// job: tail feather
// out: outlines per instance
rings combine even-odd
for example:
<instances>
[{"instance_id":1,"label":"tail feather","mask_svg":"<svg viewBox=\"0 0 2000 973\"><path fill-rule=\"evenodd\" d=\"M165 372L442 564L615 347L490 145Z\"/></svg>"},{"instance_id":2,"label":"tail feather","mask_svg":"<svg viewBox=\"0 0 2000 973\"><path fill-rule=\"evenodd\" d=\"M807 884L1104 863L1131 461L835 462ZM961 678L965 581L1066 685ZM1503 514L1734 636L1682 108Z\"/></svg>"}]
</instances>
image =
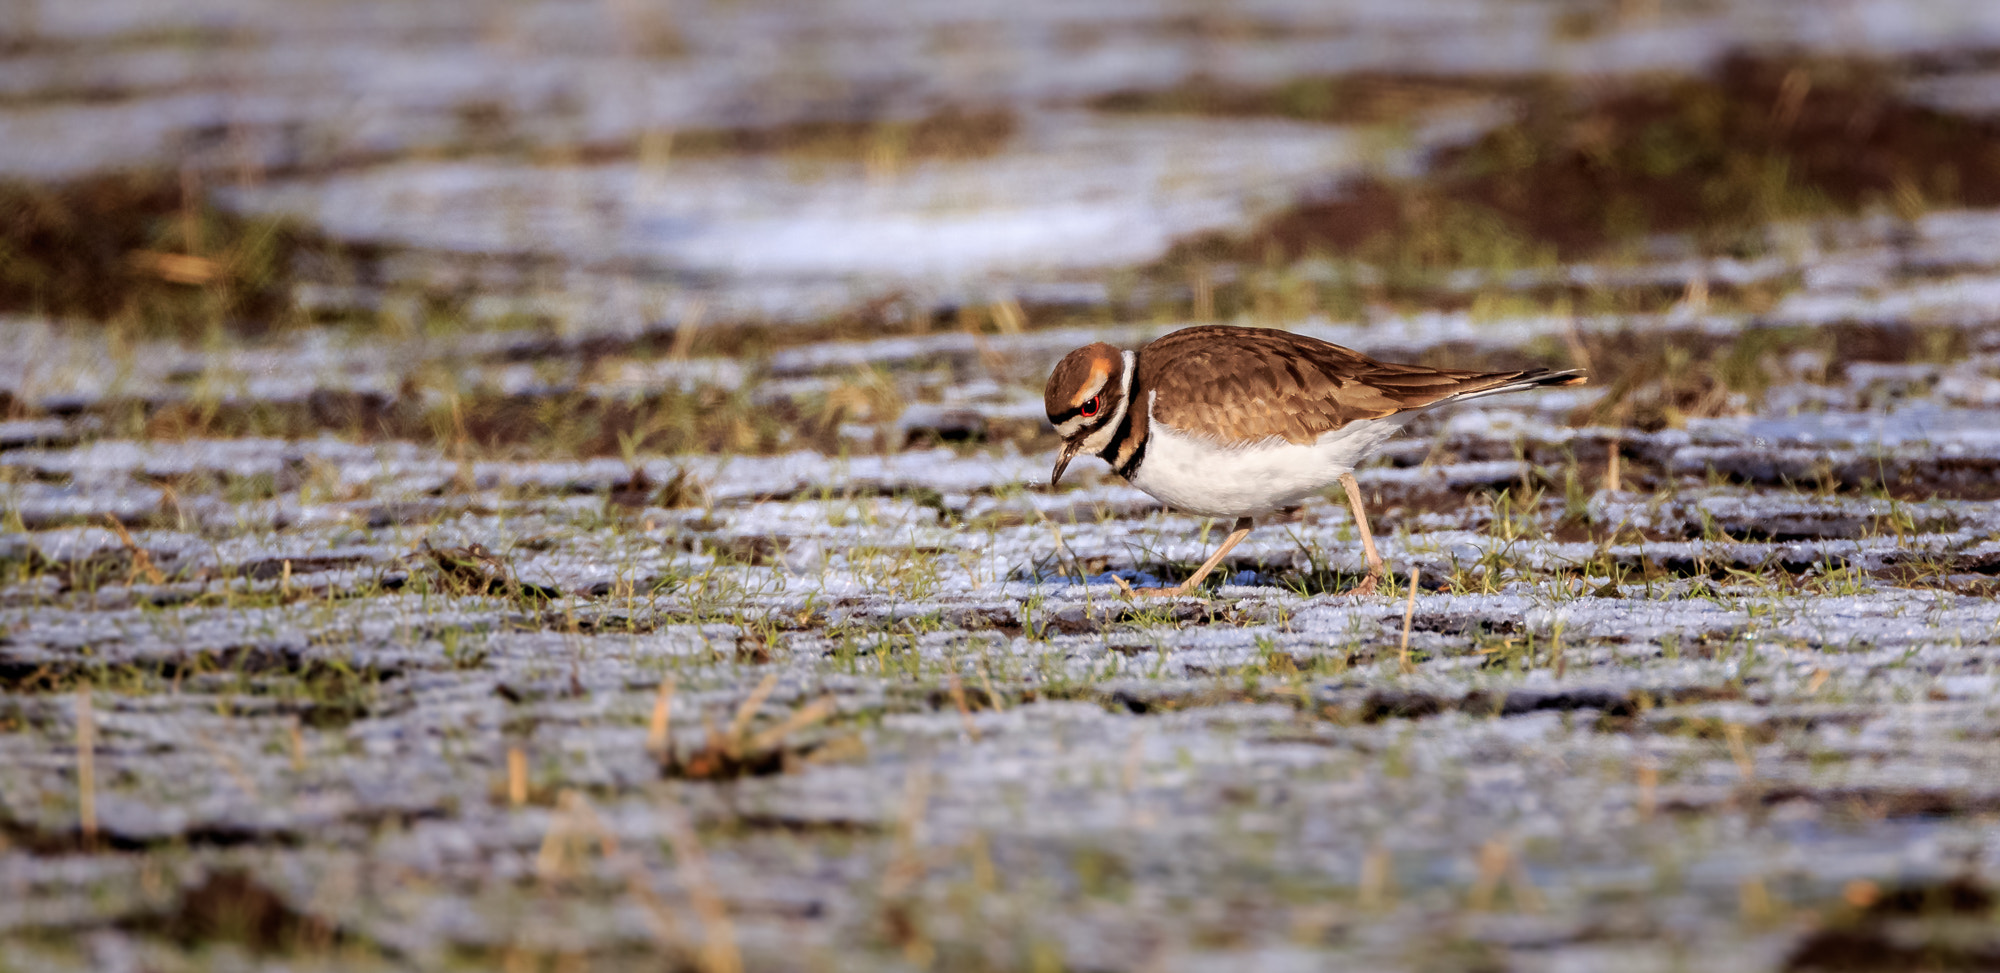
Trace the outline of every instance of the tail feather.
<instances>
[{"instance_id":1,"label":"tail feather","mask_svg":"<svg viewBox=\"0 0 2000 973\"><path fill-rule=\"evenodd\" d=\"M1543 387L1561 387L1585 384L1589 379L1581 370L1552 371L1547 369L1533 369L1506 376L1494 376L1499 379L1498 384L1476 390L1458 393L1450 396L1443 401L1458 402L1494 395Z\"/></svg>"}]
</instances>

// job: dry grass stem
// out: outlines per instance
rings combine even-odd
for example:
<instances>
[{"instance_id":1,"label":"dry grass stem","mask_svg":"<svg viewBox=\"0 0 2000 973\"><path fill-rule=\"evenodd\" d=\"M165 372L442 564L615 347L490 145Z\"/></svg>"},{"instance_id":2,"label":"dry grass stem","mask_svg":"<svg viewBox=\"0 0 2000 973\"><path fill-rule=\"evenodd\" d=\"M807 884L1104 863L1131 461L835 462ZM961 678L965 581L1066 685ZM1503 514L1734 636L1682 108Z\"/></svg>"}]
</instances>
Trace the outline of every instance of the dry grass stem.
<instances>
[{"instance_id":1,"label":"dry grass stem","mask_svg":"<svg viewBox=\"0 0 2000 973\"><path fill-rule=\"evenodd\" d=\"M1018 301L1014 297L992 303L990 310L996 329L1002 334L1017 335L1026 332L1028 320L1026 313Z\"/></svg>"},{"instance_id":2,"label":"dry grass stem","mask_svg":"<svg viewBox=\"0 0 2000 973\"><path fill-rule=\"evenodd\" d=\"M205 734L198 731L190 730L190 737L212 758L221 766L241 791L254 802L260 800L259 791L254 780L244 769L241 764L234 756L217 744Z\"/></svg>"},{"instance_id":3,"label":"dry grass stem","mask_svg":"<svg viewBox=\"0 0 2000 973\"><path fill-rule=\"evenodd\" d=\"M995 689L986 667L982 665L976 670L981 682L981 687L985 693L989 705L997 712L1005 712L1006 706Z\"/></svg>"},{"instance_id":4,"label":"dry grass stem","mask_svg":"<svg viewBox=\"0 0 2000 973\"><path fill-rule=\"evenodd\" d=\"M307 769L307 759L306 748L300 721L295 717L288 723L288 738L291 767L294 772L302 772Z\"/></svg>"},{"instance_id":5,"label":"dry grass stem","mask_svg":"<svg viewBox=\"0 0 2000 973\"><path fill-rule=\"evenodd\" d=\"M744 748L744 752L753 753L778 747L791 735L831 716L838 707L833 696L824 696L793 713L780 723L753 736Z\"/></svg>"},{"instance_id":6,"label":"dry grass stem","mask_svg":"<svg viewBox=\"0 0 2000 973\"><path fill-rule=\"evenodd\" d=\"M1506 873L1511 856L1506 846L1498 840L1489 840L1481 847L1478 858L1478 874L1468 899L1467 908L1473 911L1488 911L1492 909L1499 885Z\"/></svg>"},{"instance_id":7,"label":"dry grass stem","mask_svg":"<svg viewBox=\"0 0 2000 973\"><path fill-rule=\"evenodd\" d=\"M509 803L517 807L525 805L529 798L529 784L527 760L524 750L519 747L510 747L506 757Z\"/></svg>"},{"instance_id":8,"label":"dry grass stem","mask_svg":"<svg viewBox=\"0 0 2000 973\"><path fill-rule=\"evenodd\" d=\"M1373 911L1383 909L1389 906L1392 858L1387 848L1377 847L1369 851L1362 863L1358 886L1358 903L1361 908Z\"/></svg>"},{"instance_id":9,"label":"dry grass stem","mask_svg":"<svg viewBox=\"0 0 2000 973\"><path fill-rule=\"evenodd\" d=\"M677 953L691 952L675 911L657 893L644 863L639 857L624 850L614 833L594 806L580 793L567 789L562 796L572 826L579 825L596 839L605 861L625 879L628 892L641 906L645 912L648 928L661 945Z\"/></svg>"},{"instance_id":10,"label":"dry grass stem","mask_svg":"<svg viewBox=\"0 0 2000 973\"><path fill-rule=\"evenodd\" d=\"M679 866L682 885L687 891L703 931L700 965L704 973L741 973L743 965L727 904L716 888L697 834L681 809L671 803L663 815L670 843Z\"/></svg>"},{"instance_id":11,"label":"dry grass stem","mask_svg":"<svg viewBox=\"0 0 2000 973\"><path fill-rule=\"evenodd\" d=\"M1724 725L1724 731L1732 757L1743 780L1748 781L1754 779L1755 775L1754 761L1747 749L1745 741L1745 729L1742 724L1732 722Z\"/></svg>"},{"instance_id":12,"label":"dry grass stem","mask_svg":"<svg viewBox=\"0 0 2000 973\"><path fill-rule=\"evenodd\" d=\"M76 740L77 754L79 827L82 836L86 843L95 842L98 832L95 796L95 763L94 754L96 731L90 684L85 683L78 688L76 699Z\"/></svg>"},{"instance_id":13,"label":"dry grass stem","mask_svg":"<svg viewBox=\"0 0 2000 973\"><path fill-rule=\"evenodd\" d=\"M727 731L727 738L731 741L741 741L747 733L750 724L758 711L774 690L778 682L778 674L774 672L767 674L738 708Z\"/></svg>"},{"instance_id":14,"label":"dry grass stem","mask_svg":"<svg viewBox=\"0 0 2000 973\"><path fill-rule=\"evenodd\" d=\"M1540 913L1547 910L1547 901L1529 879L1525 866L1519 855L1510 854L1507 875L1508 886L1518 910L1531 913Z\"/></svg>"},{"instance_id":15,"label":"dry grass stem","mask_svg":"<svg viewBox=\"0 0 2000 973\"><path fill-rule=\"evenodd\" d=\"M1575 315L1567 302L1563 302L1562 313L1562 338L1571 357L1573 367L1580 369L1587 373L1594 370L1591 354L1578 329Z\"/></svg>"},{"instance_id":16,"label":"dry grass stem","mask_svg":"<svg viewBox=\"0 0 2000 973\"><path fill-rule=\"evenodd\" d=\"M705 302L697 301L686 310L676 326L668 355L672 361L685 361L690 356L695 339L699 332L706 309Z\"/></svg>"},{"instance_id":17,"label":"dry grass stem","mask_svg":"<svg viewBox=\"0 0 2000 973\"><path fill-rule=\"evenodd\" d=\"M748 726L778 681L775 674L768 675L738 709L727 730L717 726L708 714L703 714L705 741L684 759L671 745L653 751L664 773L682 778L712 780L781 772L796 754L786 748L788 737L831 716L837 711L837 702L828 695L792 712L784 720L752 736Z\"/></svg>"},{"instance_id":18,"label":"dry grass stem","mask_svg":"<svg viewBox=\"0 0 2000 973\"><path fill-rule=\"evenodd\" d=\"M536 858L535 873L543 882L557 882L567 877L574 828L573 811L581 796L573 790L565 789L558 796L555 807L551 810L544 836Z\"/></svg>"},{"instance_id":19,"label":"dry grass stem","mask_svg":"<svg viewBox=\"0 0 2000 973\"><path fill-rule=\"evenodd\" d=\"M128 586L142 576L150 583L157 585L165 582L164 576L153 563L149 553L137 543L125 525L114 515L107 513L105 518L109 526L131 558L132 566L126 582Z\"/></svg>"},{"instance_id":20,"label":"dry grass stem","mask_svg":"<svg viewBox=\"0 0 2000 973\"><path fill-rule=\"evenodd\" d=\"M948 692L960 716L963 728L972 742L976 743L980 741L980 733L967 701L961 680L955 672L949 677Z\"/></svg>"},{"instance_id":21,"label":"dry grass stem","mask_svg":"<svg viewBox=\"0 0 2000 973\"><path fill-rule=\"evenodd\" d=\"M1128 795L1136 791L1143 762L1145 733L1141 730L1135 730L1128 744L1122 761L1120 778L1122 791Z\"/></svg>"},{"instance_id":22,"label":"dry grass stem","mask_svg":"<svg viewBox=\"0 0 2000 973\"><path fill-rule=\"evenodd\" d=\"M1413 623L1415 604L1420 576L1420 568L1413 568L1410 575L1408 596L1401 634L1399 653L1401 671L1405 674L1413 673L1415 669L1409 658L1409 644Z\"/></svg>"},{"instance_id":23,"label":"dry grass stem","mask_svg":"<svg viewBox=\"0 0 2000 973\"><path fill-rule=\"evenodd\" d=\"M676 686L676 679L667 676L659 685L650 716L646 741L646 751L657 759L664 760L672 752L671 724L672 701Z\"/></svg>"},{"instance_id":24,"label":"dry grass stem","mask_svg":"<svg viewBox=\"0 0 2000 973\"><path fill-rule=\"evenodd\" d=\"M1743 920L1748 923L1761 925L1769 923L1776 918L1777 911L1774 901L1761 877L1752 876L1742 880L1739 886L1739 907Z\"/></svg>"},{"instance_id":25,"label":"dry grass stem","mask_svg":"<svg viewBox=\"0 0 2000 973\"><path fill-rule=\"evenodd\" d=\"M909 891L922 876L924 869L923 856L920 851L922 823L928 808L931 771L924 767L913 767L907 775L903 804L898 817L893 856L884 873L880 895L884 901L895 901Z\"/></svg>"},{"instance_id":26,"label":"dry grass stem","mask_svg":"<svg viewBox=\"0 0 2000 973\"><path fill-rule=\"evenodd\" d=\"M1710 286L1705 273L1697 273L1686 284L1683 301L1686 308L1696 314L1705 313L1708 309L1710 297Z\"/></svg>"}]
</instances>

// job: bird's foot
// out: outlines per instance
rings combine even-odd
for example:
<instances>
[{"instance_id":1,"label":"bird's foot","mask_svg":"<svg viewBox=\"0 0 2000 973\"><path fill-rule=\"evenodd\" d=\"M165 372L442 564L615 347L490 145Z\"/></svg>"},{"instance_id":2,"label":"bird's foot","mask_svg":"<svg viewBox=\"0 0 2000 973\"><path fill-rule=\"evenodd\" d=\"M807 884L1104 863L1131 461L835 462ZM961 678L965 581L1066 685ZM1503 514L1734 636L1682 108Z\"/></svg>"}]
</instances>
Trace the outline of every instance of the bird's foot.
<instances>
[{"instance_id":1,"label":"bird's foot","mask_svg":"<svg viewBox=\"0 0 2000 973\"><path fill-rule=\"evenodd\" d=\"M1113 579L1126 597L1170 597L1188 594L1188 589L1184 586L1134 588L1121 577L1114 575Z\"/></svg>"},{"instance_id":2,"label":"bird's foot","mask_svg":"<svg viewBox=\"0 0 2000 973\"><path fill-rule=\"evenodd\" d=\"M1374 595L1377 591L1378 583L1378 575L1370 574L1355 586L1342 594L1344 596L1365 597Z\"/></svg>"}]
</instances>

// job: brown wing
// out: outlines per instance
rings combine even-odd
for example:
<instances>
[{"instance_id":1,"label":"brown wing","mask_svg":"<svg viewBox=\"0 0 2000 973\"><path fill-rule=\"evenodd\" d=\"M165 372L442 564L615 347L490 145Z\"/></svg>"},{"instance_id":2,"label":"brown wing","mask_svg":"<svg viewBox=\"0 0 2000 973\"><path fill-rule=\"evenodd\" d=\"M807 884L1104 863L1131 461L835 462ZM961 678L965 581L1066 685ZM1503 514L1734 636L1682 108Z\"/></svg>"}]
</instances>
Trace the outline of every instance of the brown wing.
<instances>
[{"instance_id":1,"label":"brown wing","mask_svg":"<svg viewBox=\"0 0 2000 973\"><path fill-rule=\"evenodd\" d=\"M1278 436L1295 443L1311 443L1321 434L1360 419L1374 419L1547 374L1542 370L1523 372L1478 372L1382 362L1322 340L1278 330L1215 325L1189 328L1159 338L1139 351L1138 387L1157 392L1152 418L1184 431L1202 430L1221 442L1252 442ZM1550 375L1550 384L1575 384L1581 377ZM1133 404L1134 410L1146 408L1141 400Z\"/></svg>"}]
</instances>

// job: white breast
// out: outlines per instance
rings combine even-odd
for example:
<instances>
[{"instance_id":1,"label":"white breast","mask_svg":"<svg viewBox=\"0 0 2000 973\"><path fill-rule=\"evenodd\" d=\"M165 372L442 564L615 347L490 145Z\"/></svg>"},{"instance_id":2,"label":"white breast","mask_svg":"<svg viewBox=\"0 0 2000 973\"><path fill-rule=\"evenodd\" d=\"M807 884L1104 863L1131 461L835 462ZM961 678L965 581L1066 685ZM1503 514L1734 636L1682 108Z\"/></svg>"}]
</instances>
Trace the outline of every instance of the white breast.
<instances>
[{"instance_id":1,"label":"white breast","mask_svg":"<svg viewBox=\"0 0 2000 973\"><path fill-rule=\"evenodd\" d=\"M1413 411L1378 420L1359 420L1321 435L1314 444L1295 444L1278 437L1244 446L1225 446L1152 420L1149 424L1145 455L1131 481L1134 486L1174 508L1206 516L1229 517L1254 516L1296 504L1332 486L1415 415Z\"/></svg>"}]
</instances>

